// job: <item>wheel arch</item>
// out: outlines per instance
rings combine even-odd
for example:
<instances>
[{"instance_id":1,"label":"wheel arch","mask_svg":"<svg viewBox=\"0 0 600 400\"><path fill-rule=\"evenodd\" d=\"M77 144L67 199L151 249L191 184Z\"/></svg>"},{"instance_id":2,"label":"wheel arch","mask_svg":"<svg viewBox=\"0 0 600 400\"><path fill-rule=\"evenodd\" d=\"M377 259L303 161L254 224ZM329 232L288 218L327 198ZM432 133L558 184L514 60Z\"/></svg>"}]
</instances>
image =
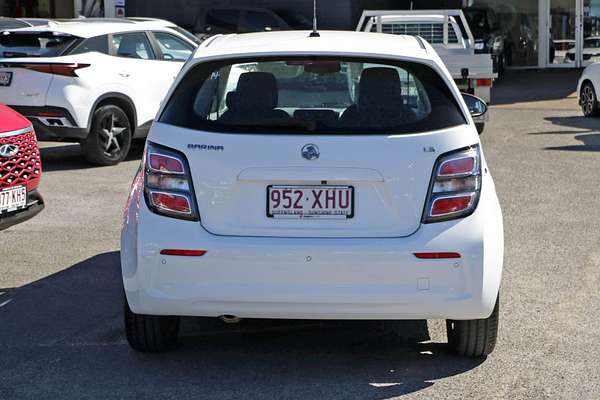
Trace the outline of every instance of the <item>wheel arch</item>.
<instances>
[{"instance_id":1,"label":"wheel arch","mask_svg":"<svg viewBox=\"0 0 600 400\"><path fill-rule=\"evenodd\" d=\"M137 112L133 100L124 94L115 92L108 93L105 93L96 100L91 110L90 118L88 120L88 132L91 128L94 113L102 106L107 105L114 105L120 107L126 114L131 124L132 134L134 134L138 126L137 121Z\"/></svg>"},{"instance_id":2,"label":"wheel arch","mask_svg":"<svg viewBox=\"0 0 600 400\"><path fill-rule=\"evenodd\" d=\"M587 83L590 83L594 89L595 91L596 86L595 86L593 81L591 78L587 77L582 80L579 90L579 92L578 94L580 95L584 85Z\"/></svg>"}]
</instances>

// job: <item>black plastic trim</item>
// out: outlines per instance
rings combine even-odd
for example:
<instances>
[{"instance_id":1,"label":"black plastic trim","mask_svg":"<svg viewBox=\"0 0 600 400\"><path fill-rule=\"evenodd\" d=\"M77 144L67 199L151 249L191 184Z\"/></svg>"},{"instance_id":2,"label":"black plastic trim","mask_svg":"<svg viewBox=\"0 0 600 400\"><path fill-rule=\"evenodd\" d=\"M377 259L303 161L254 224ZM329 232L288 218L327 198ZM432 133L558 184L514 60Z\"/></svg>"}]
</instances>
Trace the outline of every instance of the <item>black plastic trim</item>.
<instances>
[{"instance_id":1,"label":"black plastic trim","mask_svg":"<svg viewBox=\"0 0 600 400\"><path fill-rule=\"evenodd\" d=\"M77 125L74 118L70 112L65 108L53 106L26 106L10 105L8 106L25 116L29 118L32 117L36 117L40 113L44 112L64 115L69 122L74 126L78 126Z\"/></svg>"},{"instance_id":2,"label":"black plastic trim","mask_svg":"<svg viewBox=\"0 0 600 400\"><path fill-rule=\"evenodd\" d=\"M0 214L0 231L29 220L41 212L45 207L43 199L41 195L36 189L28 193L27 200L27 208L9 213L5 214Z\"/></svg>"}]
</instances>

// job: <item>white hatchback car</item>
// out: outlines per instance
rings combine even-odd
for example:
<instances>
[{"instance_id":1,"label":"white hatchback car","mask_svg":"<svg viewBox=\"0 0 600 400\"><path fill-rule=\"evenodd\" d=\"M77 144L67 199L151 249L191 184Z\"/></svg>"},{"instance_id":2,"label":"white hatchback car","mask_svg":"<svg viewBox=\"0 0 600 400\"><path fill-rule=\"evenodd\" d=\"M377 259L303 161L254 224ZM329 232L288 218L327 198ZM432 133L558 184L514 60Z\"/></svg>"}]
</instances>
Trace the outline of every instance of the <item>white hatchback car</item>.
<instances>
[{"instance_id":1,"label":"white hatchback car","mask_svg":"<svg viewBox=\"0 0 600 400\"><path fill-rule=\"evenodd\" d=\"M129 150L131 139L145 136L166 94L184 63L198 46L195 37L169 22L157 20L106 22L95 20L83 20L83 22L66 22L0 33L0 102L8 104L32 121L39 139L75 141L81 143L84 156L91 162L102 165L114 164L124 159Z\"/></svg>"},{"instance_id":2,"label":"white hatchback car","mask_svg":"<svg viewBox=\"0 0 600 400\"><path fill-rule=\"evenodd\" d=\"M370 33L325 31L317 38L304 31L218 36L206 41L183 69L150 132L140 170L134 180L123 219L121 262L126 297L125 320L127 337L132 347L141 351L163 351L176 341L180 316L219 316L228 322L246 318L341 319L447 319L449 341L460 355L485 356L494 349L498 324L498 299L503 261L503 227L501 209L469 109L436 52L421 38ZM486 107L469 97L472 106Z\"/></svg>"}]
</instances>

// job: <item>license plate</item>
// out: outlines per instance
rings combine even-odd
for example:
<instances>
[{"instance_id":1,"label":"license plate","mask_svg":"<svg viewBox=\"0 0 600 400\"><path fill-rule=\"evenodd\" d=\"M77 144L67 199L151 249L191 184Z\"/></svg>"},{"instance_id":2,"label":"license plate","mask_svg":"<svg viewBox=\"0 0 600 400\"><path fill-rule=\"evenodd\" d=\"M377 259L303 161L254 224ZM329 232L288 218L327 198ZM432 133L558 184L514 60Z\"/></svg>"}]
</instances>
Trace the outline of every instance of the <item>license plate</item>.
<instances>
[{"instance_id":1,"label":"license plate","mask_svg":"<svg viewBox=\"0 0 600 400\"><path fill-rule=\"evenodd\" d=\"M0 86L10 86L12 79L13 74L12 72L0 71Z\"/></svg>"},{"instance_id":2,"label":"license plate","mask_svg":"<svg viewBox=\"0 0 600 400\"><path fill-rule=\"evenodd\" d=\"M13 188L5 189L0 191L0 213L11 212L17 210L26 206L27 194L26 187L24 186L11 187Z\"/></svg>"},{"instance_id":3,"label":"license plate","mask_svg":"<svg viewBox=\"0 0 600 400\"><path fill-rule=\"evenodd\" d=\"M278 219L346 219L353 218L354 214L354 187L350 186L295 186L273 185L267 187L267 217Z\"/></svg>"}]
</instances>

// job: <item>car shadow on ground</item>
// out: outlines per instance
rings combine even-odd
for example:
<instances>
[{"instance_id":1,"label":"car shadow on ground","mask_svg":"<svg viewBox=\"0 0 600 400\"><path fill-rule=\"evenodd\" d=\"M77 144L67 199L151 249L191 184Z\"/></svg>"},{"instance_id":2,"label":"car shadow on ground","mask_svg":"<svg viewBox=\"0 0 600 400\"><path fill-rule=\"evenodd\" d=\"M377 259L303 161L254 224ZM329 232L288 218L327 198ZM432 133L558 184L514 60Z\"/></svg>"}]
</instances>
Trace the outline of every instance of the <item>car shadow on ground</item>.
<instances>
[{"instance_id":1,"label":"car shadow on ground","mask_svg":"<svg viewBox=\"0 0 600 400\"><path fill-rule=\"evenodd\" d=\"M564 99L576 92L578 79L581 74L581 70L574 69L572 70L545 70L547 71L533 70L528 71L518 70L508 71L499 79L494 84L492 96L492 105L499 105Z\"/></svg>"},{"instance_id":2,"label":"car shadow on ground","mask_svg":"<svg viewBox=\"0 0 600 400\"><path fill-rule=\"evenodd\" d=\"M46 147L40 147L43 171L48 172L74 170L94 168L102 168L99 166L91 164L84 159L81 153L81 149L79 143L66 143L59 145L54 145ZM138 141L134 141L129 153L124 161L128 161L141 160L144 147L144 142Z\"/></svg>"},{"instance_id":3,"label":"car shadow on ground","mask_svg":"<svg viewBox=\"0 0 600 400\"><path fill-rule=\"evenodd\" d=\"M545 150L579 151L586 152L596 152L600 151L600 119L596 118L586 118L582 116L568 116L566 117L548 117L544 119L556 126L567 128L567 129L549 131L531 132L530 135L573 135L573 138L582 144L578 144L561 146L553 146L545 147Z\"/></svg>"},{"instance_id":4,"label":"car shadow on ground","mask_svg":"<svg viewBox=\"0 0 600 400\"><path fill-rule=\"evenodd\" d=\"M232 326L213 318L187 318L183 320L181 344L173 352L157 355L139 354L129 349L123 336L122 319L122 291L118 251L92 257L65 270L22 287L13 289L0 289L0 372L0 398L58 398L67 397L122 398L137 395L143 398L173 396L180 398L366 398L386 398L416 392L435 384L435 380L463 373L477 367L484 360L458 358L449 353L445 344L428 342L427 321L379 322L350 322L245 320Z\"/></svg>"}]
</instances>

